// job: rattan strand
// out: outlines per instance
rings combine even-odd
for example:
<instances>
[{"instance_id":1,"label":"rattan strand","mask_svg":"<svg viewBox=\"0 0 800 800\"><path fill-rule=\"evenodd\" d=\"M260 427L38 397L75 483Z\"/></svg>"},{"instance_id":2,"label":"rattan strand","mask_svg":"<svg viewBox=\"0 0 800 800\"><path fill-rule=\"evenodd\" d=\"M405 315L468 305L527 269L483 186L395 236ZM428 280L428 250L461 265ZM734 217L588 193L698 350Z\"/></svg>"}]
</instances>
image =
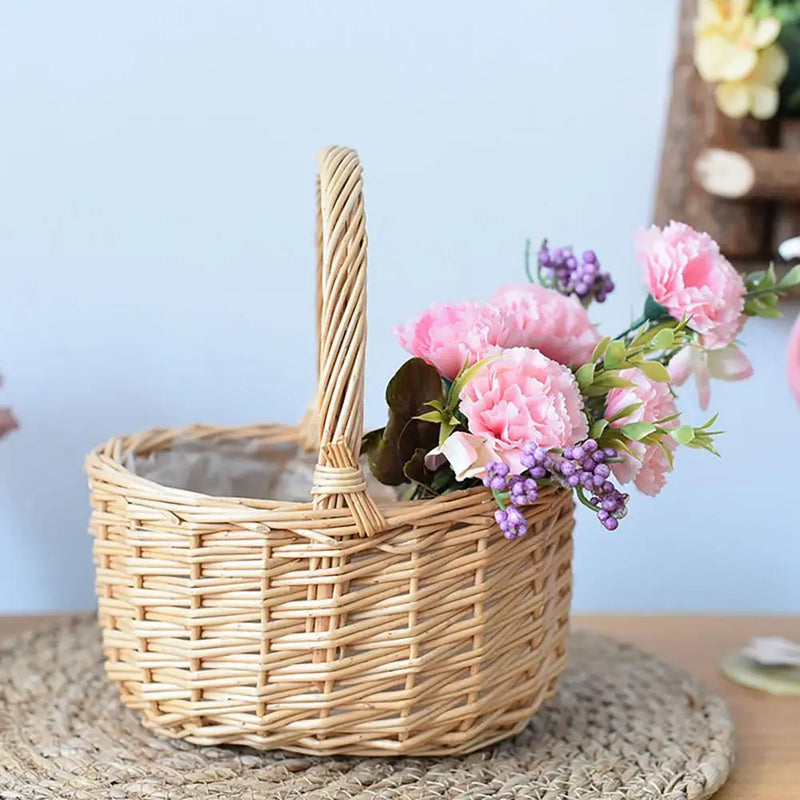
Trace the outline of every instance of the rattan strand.
<instances>
[{"instance_id":1,"label":"rattan strand","mask_svg":"<svg viewBox=\"0 0 800 800\"><path fill-rule=\"evenodd\" d=\"M260 753L244 748L200 748L147 733L135 715L120 706L113 686L105 679L95 620L82 618L0 645L0 797L21 800L194 800L198 798L268 800L521 800L703 800L721 786L729 773L733 752L733 727L724 703L682 672L639 650L581 632L571 637L568 667L555 695L516 738L464 757L380 759L302 756L282 752Z\"/></svg>"},{"instance_id":2,"label":"rattan strand","mask_svg":"<svg viewBox=\"0 0 800 800\"><path fill-rule=\"evenodd\" d=\"M155 430L113 439L86 459L91 490L96 582L108 676L118 684L123 701L165 734L203 744L233 743L325 754L387 755L464 753L518 733L553 690L564 665L571 583L573 504L569 493L549 489L526 511L530 533L518 542L505 542L494 520L492 496L483 488L427 500L378 506L370 496L357 461L362 430L366 305L366 237L361 167L354 151L336 147L321 154L318 193L319 380L315 410L296 428L276 425L229 428L206 426ZM127 454L146 455L192 437L215 442L233 438L257 439L263 444L320 444L314 487L308 504L212 497L159 485L129 472L123 465Z\"/></svg>"}]
</instances>

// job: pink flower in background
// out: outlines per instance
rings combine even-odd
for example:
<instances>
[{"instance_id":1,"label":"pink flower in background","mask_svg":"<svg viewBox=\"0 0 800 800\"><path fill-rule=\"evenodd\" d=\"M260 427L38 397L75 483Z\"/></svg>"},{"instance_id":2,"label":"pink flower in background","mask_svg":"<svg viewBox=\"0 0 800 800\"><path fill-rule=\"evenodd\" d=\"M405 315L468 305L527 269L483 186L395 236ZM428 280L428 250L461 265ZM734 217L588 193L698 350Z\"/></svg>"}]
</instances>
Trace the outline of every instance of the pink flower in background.
<instances>
[{"instance_id":1,"label":"pink flower in background","mask_svg":"<svg viewBox=\"0 0 800 800\"><path fill-rule=\"evenodd\" d=\"M580 391L572 372L566 367L547 357L537 350L518 347L507 350L481 368L460 393L461 409L472 433L484 438L491 449L516 472L520 472L522 449L526 442L533 442L546 449L567 447L587 437L588 427Z\"/></svg>"},{"instance_id":2,"label":"pink flower in background","mask_svg":"<svg viewBox=\"0 0 800 800\"><path fill-rule=\"evenodd\" d=\"M624 416L610 423L610 427L618 428L633 422L656 422L677 412L674 400L667 384L653 381L638 369L633 368L620 371L620 377L634 384L630 387L618 387L610 390L606 399L606 418L611 419L624 409L635 404L640 404L637 408ZM670 470L668 459L659 445L645 445L640 442L631 442L627 445L633 451L634 457L621 452L626 461L611 465L615 475L623 484L633 481L643 493L653 496L659 493L666 481L666 475ZM664 437L664 444L673 451L678 444L670 437ZM677 419L663 423L663 427L674 427L679 424Z\"/></svg>"},{"instance_id":3,"label":"pink flower in background","mask_svg":"<svg viewBox=\"0 0 800 800\"><path fill-rule=\"evenodd\" d=\"M19 425L13 411L6 406L0 407L0 440L8 433L17 429ZM3 376L0 374L0 388L3 384Z\"/></svg>"},{"instance_id":4,"label":"pink flower in background","mask_svg":"<svg viewBox=\"0 0 800 800\"><path fill-rule=\"evenodd\" d=\"M588 362L595 347L601 336L589 319L587 312L575 296L566 296L537 284L523 284L503 288L494 295L490 302L504 311L511 317L516 328L522 335L518 344L539 350L548 357L560 363L575 367Z\"/></svg>"},{"instance_id":5,"label":"pink flower in background","mask_svg":"<svg viewBox=\"0 0 800 800\"><path fill-rule=\"evenodd\" d=\"M709 235L696 231L684 223L671 222L662 230L655 226L637 231L635 238L638 259L642 264L650 293L657 302L666 307L670 314L677 319L688 317L690 327L704 337L705 348L712 349L727 346L736 338L744 323L743 314L745 286L740 275L721 253L718 245Z\"/></svg>"},{"instance_id":6,"label":"pink flower in background","mask_svg":"<svg viewBox=\"0 0 800 800\"><path fill-rule=\"evenodd\" d=\"M7 407L0 407L0 438L1 438L11 431L18 428L18 423L11 409Z\"/></svg>"},{"instance_id":7,"label":"pink flower in background","mask_svg":"<svg viewBox=\"0 0 800 800\"><path fill-rule=\"evenodd\" d=\"M8 433L18 428L18 423L12 411L9 407L0 407L0 438L2 438ZM0 376L0 387L2 387L2 376Z\"/></svg>"},{"instance_id":8,"label":"pink flower in background","mask_svg":"<svg viewBox=\"0 0 800 800\"><path fill-rule=\"evenodd\" d=\"M800 316L798 316L790 335L787 361L789 385L792 392L798 404L800 404Z\"/></svg>"},{"instance_id":9,"label":"pink flower in background","mask_svg":"<svg viewBox=\"0 0 800 800\"><path fill-rule=\"evenodd\" d=\"M697 385L699 404L702 410L707 409L710 399L710 378L731 381L743 380L753 376L753 367L746 355L733 343L723 348L709 350L702 347L702 336L697 346L687 345L672 358L668 368L671 379L675 386L682 386L690 376L694 375Z\"/></svg>"},{"instance_id":10,"label":"pink flower in background","mask_svg":"<svg viewBox=\"0 0 800 800\"><path fill-rule=\"evenodd\" d=\"M511 320L502 310L487 304L471 303L433 305L411 322L395 327L395 334L404 349L435 367L443 377L453 380L466 362L472 364L501 352L503 348L516 345Z\"/></svg>"}]
</instances>

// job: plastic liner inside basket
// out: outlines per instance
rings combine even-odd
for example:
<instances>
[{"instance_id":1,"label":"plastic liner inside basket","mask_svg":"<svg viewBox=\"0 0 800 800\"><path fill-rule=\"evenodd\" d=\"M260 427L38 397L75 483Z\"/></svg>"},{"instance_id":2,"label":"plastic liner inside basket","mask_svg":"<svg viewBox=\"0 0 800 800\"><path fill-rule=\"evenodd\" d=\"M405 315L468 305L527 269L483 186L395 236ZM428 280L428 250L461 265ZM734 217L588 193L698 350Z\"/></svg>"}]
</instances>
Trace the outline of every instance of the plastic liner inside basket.
<instances>
[{"instance_id":1,"label":"plastic liner inside basket","mask_svg":"<svg viewBox=\"0 0 800 800\"><path fill-rule=\"evenodd\" d=\"M266 445L258 439L234 439L224 440L188 438L176 441L170 449L157 451L144 456L127 453L123 465L133 473L162 485L196 492L212 496L236 497L294 502L305 502L309 500L317 458L316 453L306 451L295 443L272 444ZM395 500L397 495L393 489L377 482L365 467L365 475L372 497L379 502Z\"/></svg>"}]
</instances>

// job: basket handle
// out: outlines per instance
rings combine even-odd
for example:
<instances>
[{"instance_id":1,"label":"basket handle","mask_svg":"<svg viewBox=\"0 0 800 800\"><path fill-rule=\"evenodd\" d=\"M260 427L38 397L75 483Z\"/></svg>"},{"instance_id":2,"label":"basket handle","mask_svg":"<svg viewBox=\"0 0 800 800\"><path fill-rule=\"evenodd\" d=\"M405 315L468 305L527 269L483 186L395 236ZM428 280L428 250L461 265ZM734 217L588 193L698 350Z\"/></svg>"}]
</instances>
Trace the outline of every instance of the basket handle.
<instances>
[{"instance_id":1,"label":"basket handle","mask_svg":"<svg viewBox=\"0 0 800 800\"><path fill-rule=\"evenodd\" d=\"M366 288L367 242L363 193L362 168L356 152L348 148L334 146L323 149L318 158L318 268L317 333L319 341L318 362L317 419L319 453L312 491L315 509L348 507L360 534L368 536L385 529L388 524L369 494L359 462L360 448L364 425L364 381L366 338Z\"/></svg>"}]
</instances>

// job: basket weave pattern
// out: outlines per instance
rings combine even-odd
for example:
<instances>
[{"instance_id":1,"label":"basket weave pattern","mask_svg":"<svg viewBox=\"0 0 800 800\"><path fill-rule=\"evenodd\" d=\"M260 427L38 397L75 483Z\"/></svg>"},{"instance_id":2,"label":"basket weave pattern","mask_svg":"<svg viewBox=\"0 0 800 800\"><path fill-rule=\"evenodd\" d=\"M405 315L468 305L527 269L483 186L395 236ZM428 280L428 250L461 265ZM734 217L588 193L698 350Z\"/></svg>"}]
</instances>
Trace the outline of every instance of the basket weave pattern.
<instances>
[{"instance_id":1,"label":"basket weave pattern","mask_svg":"<svg viewBox=\"0 0 800 800\"><path fill-rule=\"evenodd\" d=\"M320 157L318 236L319 385L313 429L309 425L159 429L112 440L88 457L99 612L108 676L118 684L125 704L142 712L148 727L200 744L240 744L313 753L367 755L436 755L469 752L519 732L553 688L564 666L571 584L573 500L565 490L544 489L538 502L526 510L530 533L516 542L506 542L494 522L492 496L482 487L425 500L377 506L368 494L358 458L363 419L366 281L366 252L361 167L353 150L329 147ZM131 473L123 465L126 454L146 455L186 439L256 439L266 447L318 443L319 457L310 503L216 497L165 487Z\"/></svg>"}]
</instances>

